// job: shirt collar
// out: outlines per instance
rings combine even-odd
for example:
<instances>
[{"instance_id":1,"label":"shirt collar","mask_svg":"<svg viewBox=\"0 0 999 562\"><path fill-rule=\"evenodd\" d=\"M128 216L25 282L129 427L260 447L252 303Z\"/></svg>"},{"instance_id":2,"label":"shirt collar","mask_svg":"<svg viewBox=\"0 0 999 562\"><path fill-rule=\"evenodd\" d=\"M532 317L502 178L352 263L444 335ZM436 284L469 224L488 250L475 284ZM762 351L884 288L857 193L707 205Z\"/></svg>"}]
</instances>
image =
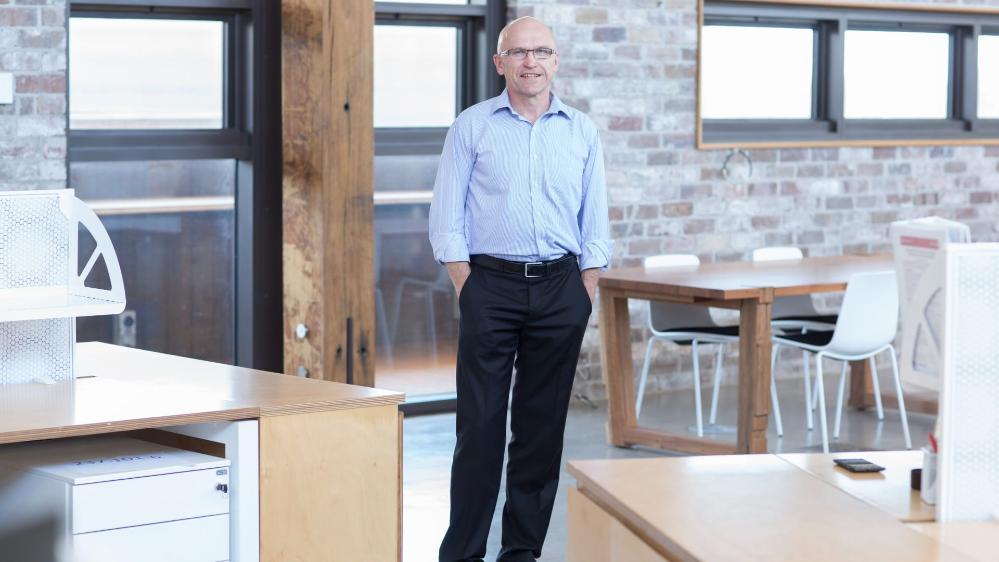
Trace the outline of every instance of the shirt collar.
<instances>
[{"instance_id":1,"label":"shirt collar","mask_svg":"<svg viewBox=\"0 0 999 562\"><path fill-rule=\"evenodd\" d=\"M554 92L550 92L550 105L549 110L543 115L554 114L561 114L571 120L572 116L568 106L563 103ZM510 101L507 89L504 88L500 95L494 98L491 113L495 113L502 109L509 109L512 114L519 115L513 107Z\"/></svg>"}]
</instances>

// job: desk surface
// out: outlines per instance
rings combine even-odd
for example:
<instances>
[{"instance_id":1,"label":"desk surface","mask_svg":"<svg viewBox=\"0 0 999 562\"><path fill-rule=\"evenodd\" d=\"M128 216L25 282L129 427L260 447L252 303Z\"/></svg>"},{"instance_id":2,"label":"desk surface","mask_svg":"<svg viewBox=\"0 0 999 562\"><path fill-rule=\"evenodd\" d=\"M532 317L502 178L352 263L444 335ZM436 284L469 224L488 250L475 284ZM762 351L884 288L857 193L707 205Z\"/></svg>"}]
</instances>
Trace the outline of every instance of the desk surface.
<instances>
[{"instance_id":1,"label":"desk surface","mask_svg":"<svg viewBox=\"0 0 999 562\"><path fill-rule=\"evenodd\" d=\"M954 522L941 524L935 523L915 523L908 526L976 560L985 561L993 561L999 558L999 523L993 522Z\"/></svg>"},{"instance_id":2,"label":"desk surface","mask_svg":"<svg viewBox=\"0 0 999 562\"><path fill-rule=\"evenodd\" d=\"M703 264L690 268L645 268L641 267L613 269L602 275L599 282L601 288L640 292L657 292L674 296L726 300L752 298L758 294L760 288L773 287L776 296L843 291L850 276L859 273L889 270L893 268L891 255L872 255L868 256L839 256L808 258L801 260L756 263L748 262L730 262Z\"/></svg>"},{"instance_id":3,"label":"desk surface","mask_svg":"<svg viewBox=\"0 0 999 562\"><path fill-rule=\"evenodd\" d=\"M647 459L579 461L569 462L569 473L576 477L579 488L589 498L669 560L808 560L812 561L875 560L935 561L970 560L959 552L897 521L893 516L833 487L775 455L745 455Z\"/></svg>"},{"instance_id":4,"label":"desk surface","mask_svg":"<svg viewBox=\"0 0 999 562\"><path fill-rule=\"evenodd\" d=\"M935 508L921 501L919 492L911 489L910 470L922 467L922 453L918 451L883 451L877 452L837 453L829 454L781 454L780 458L804 470L815 477L836 487L890 514L902 522L931 522L935 520ZM833 464L833 458L863 458L885 467L881 473L851 473Z\"/></svg>"},{"instance_id":5,"label":"desk surface","mask_svg":"<svg viewBox=\"0 0 999 562\"><path fill-rule=\"evenodd\" d=\"M25 384L0 387L0 443L6 443L85 435L213 421L232 420L398 404L405 396L400 393L323 381L300 378L99 343L82 343L76 347L77 380L75 386L68 381L51 385Z\"/></svg>"}]
</instances>

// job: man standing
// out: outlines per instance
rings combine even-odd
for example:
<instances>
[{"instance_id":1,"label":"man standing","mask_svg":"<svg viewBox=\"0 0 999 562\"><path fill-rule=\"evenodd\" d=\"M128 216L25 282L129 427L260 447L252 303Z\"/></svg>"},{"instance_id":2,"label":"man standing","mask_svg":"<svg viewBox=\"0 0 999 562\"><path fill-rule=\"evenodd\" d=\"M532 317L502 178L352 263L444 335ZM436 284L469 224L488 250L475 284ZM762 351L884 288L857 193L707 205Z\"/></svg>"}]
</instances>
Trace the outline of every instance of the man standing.
<instances>
[{"instance_id":1,"label":"man standing","mask_svg":"<svg viewBox=\"0 0 999 562\"><path fill-rule=\"evenodd\" d=\"M502 29L493 63L507 83L504 93L461 112L448 132L438 170L430 214L430 238L436 259L446 265L458 295L461 313L456 374L457 384L456 446L452 465L450 526L440 548L441 562L481 560L485 555L488 533L501 481L512 368L517 372L510 403L512 436L509 451L500 561L532 561L539 557L550 520L559 477L566 413L582 340L592 307L599 271L608 265L611 252L602 151L596 126L587 116L561 102L550 90L559 60L552 31L537 19L524 16Z\"/></svg>"}]
</instances>

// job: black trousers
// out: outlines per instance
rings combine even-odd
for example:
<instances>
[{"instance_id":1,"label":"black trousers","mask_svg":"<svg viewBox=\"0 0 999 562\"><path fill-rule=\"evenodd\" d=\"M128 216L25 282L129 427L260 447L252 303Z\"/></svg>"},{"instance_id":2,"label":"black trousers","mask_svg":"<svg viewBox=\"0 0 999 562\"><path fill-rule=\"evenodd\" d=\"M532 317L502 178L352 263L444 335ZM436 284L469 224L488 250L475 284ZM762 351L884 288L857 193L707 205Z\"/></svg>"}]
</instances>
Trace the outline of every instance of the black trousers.
<instances>
[{"instance_id":1,"label":"black trousers","mask_svg":"<svg viewBox=\"0 0 999 562\"><path fill-rule=\"evenodd\" d=\"M506 273L475 264L473 257L471 273L459 296L460 318L457 370L456 446L452 464L450 525L440 548L440 562L481 560L485 555L488 534L501 482L509 398L512 436L508 453L506 491L503 520L501 561L533 561L540 556L557 491L567 410L580 348L592 307L574 259L568 268L541 277L528 278L522 273ZM517 374L510 400L511 373L514 366Z\"/></svg>"}]
</instances>

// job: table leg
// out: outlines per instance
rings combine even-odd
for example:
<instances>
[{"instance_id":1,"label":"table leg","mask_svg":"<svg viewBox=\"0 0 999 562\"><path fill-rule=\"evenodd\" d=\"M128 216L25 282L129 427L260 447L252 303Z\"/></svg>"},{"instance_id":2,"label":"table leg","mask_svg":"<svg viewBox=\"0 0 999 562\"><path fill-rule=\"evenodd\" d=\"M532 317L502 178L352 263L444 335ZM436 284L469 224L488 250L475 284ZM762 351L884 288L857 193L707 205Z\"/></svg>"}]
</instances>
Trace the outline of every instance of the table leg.
<instances>
[{"instance_id":1,"label":"table leg","mask_svg":"<svg viewBox=\"0 0 999 562\"><path fill-rule=\"evenodd\" d=\"M608 394L608 441L615 446L626 446L625 430L636 425L634 372L631 349L630 316L627 297L618 292L601 289L600 298L599 322L601 338L602 377Z\"/></svg>"},{"instance_id":2,"label":"table leg","mask_svg":"<svg viewBox=\"0 0 999 562\"><path fill-rule=\"evenodd\" d=\"M759 298L742 300L740 315L740 351L738 429L736 449L738 453L767 453L766 433L768 428L770 405L771 308L773 299L773 289L762 289Z\"/></svg>"},{"instance_id":3,"label":"table leg","mask_svg":"<svg viewBox=\"0 0 999 562\"><path fill-rule=\"evenodd\" d=\"M851 362L850 391L848 406L860 409L862 410L874 404L873 391L869 361L865 359Z\"/></svg>"}]
</instances>

